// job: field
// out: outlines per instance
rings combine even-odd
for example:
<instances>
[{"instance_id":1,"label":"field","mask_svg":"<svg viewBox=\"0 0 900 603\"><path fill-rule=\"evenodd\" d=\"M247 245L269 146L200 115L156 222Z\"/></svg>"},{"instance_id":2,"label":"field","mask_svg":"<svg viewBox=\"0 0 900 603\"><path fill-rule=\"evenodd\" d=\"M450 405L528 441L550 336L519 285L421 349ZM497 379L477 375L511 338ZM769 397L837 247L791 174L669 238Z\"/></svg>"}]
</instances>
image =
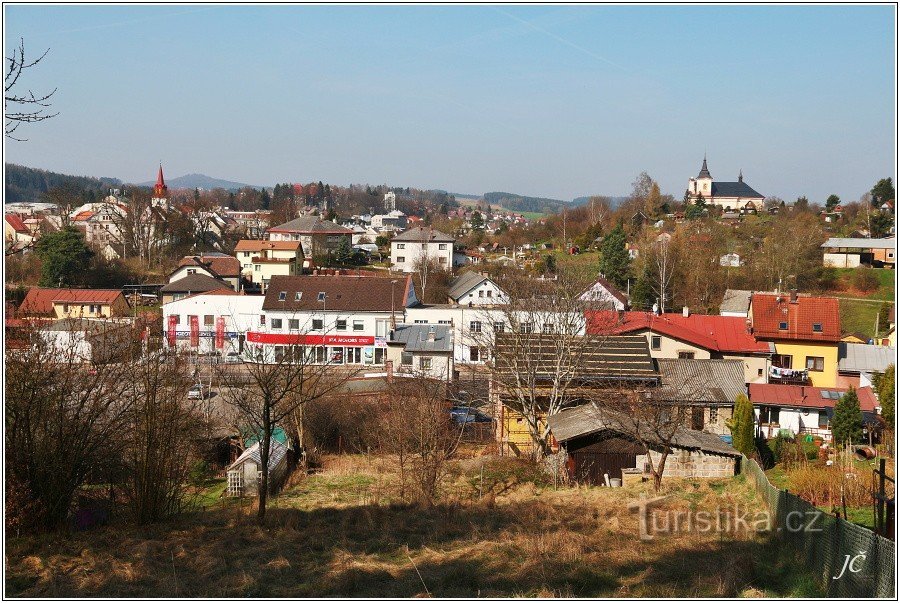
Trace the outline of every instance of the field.
<instances>
[{"instance_id":1,"label":"field","mask_svg":"<svg viewBox=\"0 0 900 603\"><path fill-rule=\"evenodd\" d=\"M896 271L888 269L874 269L879 281L879 288L869 294L854 290L850 282L850 278L856 269L837 269L838 277L838 286L824 294L840 298L841 328L844 333L858 332L871 337L875 336L875 325L877 316L883 301L894 302L895 298L894 285ZM879 324L879 334L885 334L888 324Z\"/></svg>"},{"instance_id":2,"label":"field","mask_svg":"<svg viewBox=\"0 0 900 603\"><path fill-rule=\"evenodd\" d=\"M700 533L685 530L642 541L638 537L638 519L627 506L650 493L645 483L619 489L555 487L530 464L491 457L475 457L456 461L445 481L441 501L433 506L417 506L396 501L396 476L389 458L327 457L322 473L297 480L275 499L264 528L254 524L249 504L223 503L208 495L206 508L169 522L141 528L118 524L74 534L31 536L7 539L6 595L24 597L320 597L331 596L362 597L641 596L645 597L822 596L796 560L771 545L766 536L750 532ZM673 480L663 484L668 497L659 508L683 511L740 505L758 511L763 503L741 475L732 479L689 482Z\"/></svg>"}]
</instances>

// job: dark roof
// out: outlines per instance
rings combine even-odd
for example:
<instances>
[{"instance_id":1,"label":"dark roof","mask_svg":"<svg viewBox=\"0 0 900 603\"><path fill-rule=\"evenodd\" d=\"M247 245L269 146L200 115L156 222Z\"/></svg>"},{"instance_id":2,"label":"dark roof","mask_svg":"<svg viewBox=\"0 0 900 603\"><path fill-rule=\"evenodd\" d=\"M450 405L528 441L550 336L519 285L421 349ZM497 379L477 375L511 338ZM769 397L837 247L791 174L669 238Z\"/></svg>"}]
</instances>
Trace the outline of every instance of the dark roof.
<instances>
[{"instance_id":1,"label":"dark roof","mask_svg":"<svg viewBox=\"0 0 900 603\"><path fill-rule=\"evenodd\" d=\"M865 372L869 373L884 372L890 364L895 364L897 351L895 347L850 343L840 342L838 346L839 350L838 370L842 372Z\"/></svg>"},{"instance_id":2,"label":"dark roof","mask_svg":"<svg viewBox=\"0 0 900 603\"><path fill-rule=\"evenodd\" d=\"M549 427L555 439L561 443L577 438L608 431L628 435L637 426L622 413L599 407L592 402L583 405L564 410L548 418ZM681 427L677 428L672 439L672 445L677 448L699 450L704 452L739 458L740 453L726 443L717 435ZM642 431L641 436L647 442L658 445L663 443L651 433Z\"/></svg>"},{"instance_id":3,"label":"dark roof","mask_svg":"<svg viewBox=\"0 0 900 603\"><path fill-rule=\"evenodd\" d=\"M451 281L448 291L448 296L456 301L465 294L486 280L490 280L489 278L475 271L470 271L462 274Z\"/></svg>"},{"instance_id":4,"label":"dark roof","mask_svg":"<svg viewBox=\"0 0 900 603\"><path fill-rule=\"evenodd\" d=\"M613 335L604 337L587 336L587 346L584 350L578 364L579 374L575 376L575 381L586 382L611 381L657 381L659 377L650 354L647 339L641 335ZM552 367L556 364L559 354L560 335L536 333L526 334L504 332L496 335L496 353L498 357L518 355L526 345L533 355L526 361L534 365ZM515 366L515 362L497 361L495 369L500 380L511 377ZM542 377L538 369L537 380ZM544 377L550 378L549 367L548 372Z\"/></svg>"},{"instance_id":5,"label":"dark roof","mask_svg":"<svg viewBox=\"0 0 900 603\"><path fill-rule=\"evenodd\" d=\"M744 182L716 182L714 181L711 186L711 194L712 198L719 197L757 198L761 199L765 197L760 194Z\"/></svg>"},{"instance_id":6,"label":"dark roof","mask_svg":"<svg viewBox=\"0 0 900 603\"><path fill-rule=\"evenodd\" d=\"M742 360L703 359L657 359L662 386L651 393L656 400L672 401L734 404L737 396L746 393Z\"/></svg>"},{"instance_id":7,"label":"dark roof","mask_svg":"<svg viewBox=\"0 0 900 603\"><path fill-rule=\"evenodd\" d=\"M704 158L701 169L699 173L697 178L712 178L707 166L707 161L705 156Z\"/></svg>"},{"instance_id":8,"label":"dark roof","mask_svg":"<svg viewBox=\"0 0 900 603\"><path fill-rule=\"evenodd\" d=\"M401 324L394 330L389 332L388 343L399 343L404 345L404 350L410 352L452 352L453 344L449 325L407 324ZM434 340L429 340L429 332L434 332Z\"/></svg>"},{"instance_id":9,"label":"dark roof","mask_svg":"<svg viewBox=\"0 0 900 603\"><path fill-rule=\"evenodd\" d=\"M409 229L401 233L392 239L392 242L396 241L401 242L443 242L454 243L455 239L451 236L431 228L418 226Z\"/></svg>"},{"instance_id":10,"label":"dark roof","mask_svg":"<svg viewBox=\"0 0 900 603\"><path fill-rule=\"evenodd\" d=\"M197 293L218 290L224 288L229 289L232 287L227 283L219 279L211 277L205 274L196 273L177 280L164 286L159 290L163 293Z\"/></svg>"},{"instance_id":11,"label":"dark roof","mask_svg":"<svg viewBox=\"0 0 900 603\"><path fill-rule=\"evenodd\" d=\"M266 310L285 310L289 311L312 310L323 310L323 304L319 297L319 293L325 293L325 311L389 312L393 309L402 315L403 308L415 303L406 303L411 295L410 289L412 285L411 276L392 278L340 275L342 276L273 276L268 286L262 308ZM279 299L284 292L284 300ZM392 288L391 281L396 281Z\"/></svg>"},{"instance_id":12,"label":"dark roof","mask_svg":"<svg viewBox=\"0 0 900 603\"><path fill-rule=\"evenodd\" d=\"M268 232L295 232L303 234L350 234L354 231L329 221L324 221L315 216L302 216L293 220L276 226L269 229Z\"/></svg>"},{"instance_id":13,"label":"dark roof","mask_svg":"<svg viewBox=\"0 0 900 603\"><path fill-rule=\"evenodd\" d=\"M720 313L728 312L739 313L748 313L752 294L751 290L726 289L720 308Z\"/></svg>"},{"instance_id":14,"label":"dark roof","mask_svg":"<svg viewBox=\"0 0 900 603\"><path fill-rule=\"evenodd\" d=\"M236 277L240 276L241 270L240 263L237 258L219 253L211 254L192 256L186 256L182 258L173 273L184 267L197 266L205 269L209 271L216 277Z\"/></svg>"}]
</instances>

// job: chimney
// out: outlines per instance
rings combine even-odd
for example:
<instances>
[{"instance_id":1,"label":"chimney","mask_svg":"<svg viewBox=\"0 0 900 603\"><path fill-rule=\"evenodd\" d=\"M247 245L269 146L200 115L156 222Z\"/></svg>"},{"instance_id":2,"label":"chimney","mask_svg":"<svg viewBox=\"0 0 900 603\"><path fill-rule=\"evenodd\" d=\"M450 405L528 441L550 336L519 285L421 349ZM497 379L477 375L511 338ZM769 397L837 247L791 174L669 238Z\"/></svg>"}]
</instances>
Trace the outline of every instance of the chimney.
<instances>
[{"instance_id":1,"label":"chimney","mask_svg":"<svg viewBox=\"0 0 900 603\"><path fill-rule=\"evenodd\" d=\"M796 288L794 288L790 290L790 302L793 303L797 303L798 297L798 293Z\"/></svg>"},{"instance_id":2,"label":"chimney","mask_svg":"<svg viewBox=\"0 0 900 603\"><path fill-rule=\"evenodd\" d=\"M435 341L436 337L435 328L433 325L429 330L428 335L428 341Z\"/></svg>"},{"instance_id":3,"label":"chimney","mask_svg":"<svg viewBox=\"0 0 900 603\"><path fill-rule=\"evenodd\" d=\"M393 367L393 360L385 360L386 379L389 384L393 382L393 374L394 376Z\"/></svg>"},{"instance_id":4,"label":"chimney","mask_svg":"<svg viewBox=\"0 0 900 603\"><path fill-rule=\"evenodd\" d=\"M689 317L690 315L689 307L687 306L683 306L683 308L682 313L683 317Z\"/></svg>"}]
</instances>

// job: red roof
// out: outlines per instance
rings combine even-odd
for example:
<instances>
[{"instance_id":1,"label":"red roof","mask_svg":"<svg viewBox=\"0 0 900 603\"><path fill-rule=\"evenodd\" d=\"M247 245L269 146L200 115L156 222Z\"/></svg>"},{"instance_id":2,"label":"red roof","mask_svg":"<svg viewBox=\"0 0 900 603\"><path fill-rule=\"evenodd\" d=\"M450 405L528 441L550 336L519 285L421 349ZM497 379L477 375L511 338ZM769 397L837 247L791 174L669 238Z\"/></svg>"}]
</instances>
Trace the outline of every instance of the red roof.
<instances>
[{"instance_id":1,"label":"red roof","mask_svg":"<svg viewBox=\"0 0 900 603\"><path fill-rule=\"evenodd\" d=\"M837 402L836 396L824 397L822 392L836 392L842 396L848 389L777 384L749 383L749 398L755 404L790 407L823 408L833 408ZM877 402L871 387L863 387L856 390L860 403L861 410L867 412L874 412Z\"/></svg>"},{"instance_id":2,"label":"red roof","mask_svg":"<svg viewBox=\"0 0 900 603\"><path fill-rule=\"evenodd\" d=\"M77 289L67 289L34 287L29 290L19 308L19 313L26 315L53 315L53 302L76 304L101 304L108 305L114 303L116 299L123 296L121 290Z\"/></svg>"},{"instance_id":3,"label":"red roof","mask_svg":"<svg viewBox=\"0 0 900 603\"><path fill-rule=\"evenodd\" d=\"M6 214L5 217L6 222L17 232L30 233L30 231L25 224L21 218L21 217L15 214Z\"/></svg>"},{"instance_id":4,"label":"red roof","mask_svg":"<svg viewBox=\"0 0 900 603\"><path fill-rule=\"evenodd\" d=\"M686 317L681 314L671 313L656 315L651 312L642 312L636 311L617 313L609 311L589 312L587 329L590 334L621 334L644 330L648 330L690 343L709 350L721 352L752 353L767 353L771 351L768 343L759 341L748 331L745 318L714 315L690 315Z\"/></svg>"},{"instance_id":5,"label":"red roof","mask_svg":"<svg viewBox=\"0 0 900 603\"><path fill-rule=\"evenodd\" d=\"M768 294L754 293L751 300L751 310L753 333L758 338L837 342L841 339L839 304L837 298L803 296L798 296L795 301L790 301L790 294ZM819 330L814 330L814 325L819 325Z\"/></svg>"}]
</instances>

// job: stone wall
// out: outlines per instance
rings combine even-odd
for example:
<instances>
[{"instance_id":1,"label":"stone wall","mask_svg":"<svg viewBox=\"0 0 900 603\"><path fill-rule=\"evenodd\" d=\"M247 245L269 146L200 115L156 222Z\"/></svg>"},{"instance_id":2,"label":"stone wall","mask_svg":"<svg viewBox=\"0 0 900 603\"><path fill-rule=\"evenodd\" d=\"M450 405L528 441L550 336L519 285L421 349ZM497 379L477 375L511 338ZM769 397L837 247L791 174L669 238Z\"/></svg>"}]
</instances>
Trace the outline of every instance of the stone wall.
<instances>
[{"instance_id":1,"label":"stone wall","mask_svg":"<svg viewBox=\"0 0 900 603\"><path fill-rule=\"evenodd\" d=\"M733 457L723 456L697 451L690 451L682 449L676 449L667 458L663 474L664 478L672 477L691 478L721 478L734 476L738 459ZM660 453L650 450L649 456L655 467L659 463ZM647 455L637 455L637 467L642 469L647 461Z\"/></svg>"}]
</instances>

